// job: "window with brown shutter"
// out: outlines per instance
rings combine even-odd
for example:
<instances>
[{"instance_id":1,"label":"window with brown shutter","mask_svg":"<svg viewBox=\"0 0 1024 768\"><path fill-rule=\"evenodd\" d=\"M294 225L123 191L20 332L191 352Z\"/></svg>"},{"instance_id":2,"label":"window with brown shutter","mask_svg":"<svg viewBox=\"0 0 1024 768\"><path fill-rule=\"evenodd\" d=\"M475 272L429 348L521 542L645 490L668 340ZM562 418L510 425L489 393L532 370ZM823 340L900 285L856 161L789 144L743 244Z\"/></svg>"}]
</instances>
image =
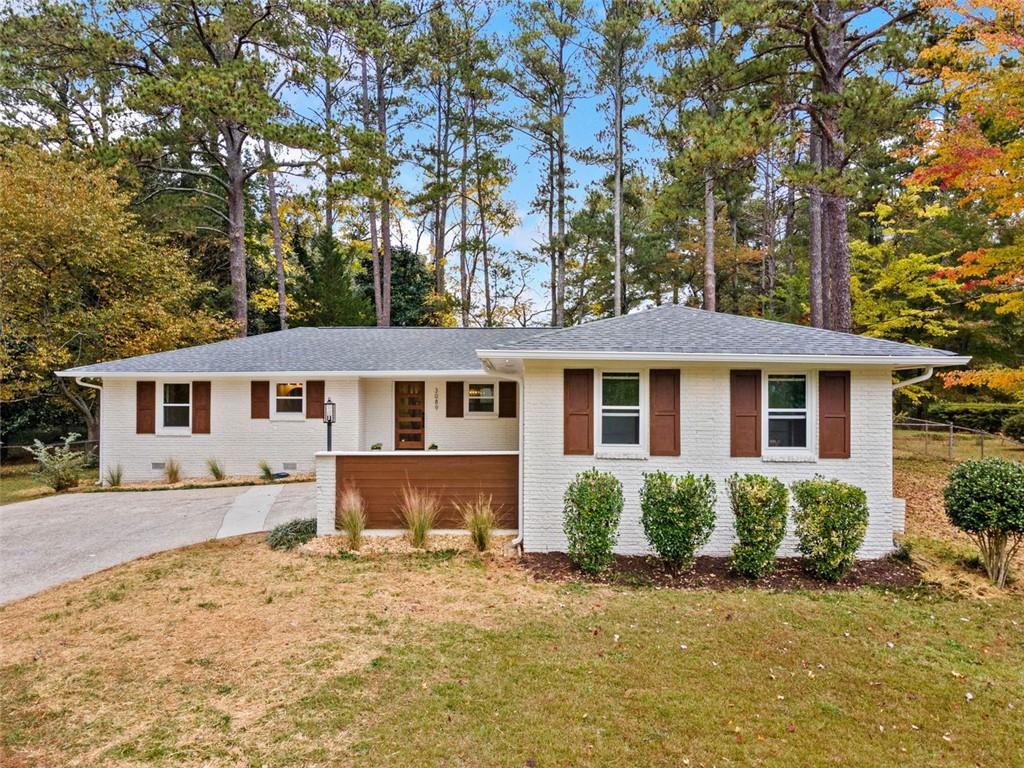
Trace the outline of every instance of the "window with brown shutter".
<instances>
[{"instance_id":1,"label":"window with brown shutter","mask_svg":"<svg viewBox=\"0 0 1024 768\"><path fill-rule=\"evenodd\" d=\"M194 381L192 385L192 433L197 434L209 434L211 430L211 382L205 381Z\"/></svg>"},{"instance_id":2,"label":"window with brown shutter","mask_svg":"<svg viewBox=\"0 0 1024 768\"><path fill-rule=\"evenodd\" d=\"M594 374L593 369L564 369L564 455L593 455L593 420Z\"/></svg>"},{"instance_id":3,"label":"window with brown shutter","mask_svg":"<svg viewBox=\"0 0 1024 768\"><path fill-rule=\"evenodd\" d=\"M136 381L136 434L155 434L156 420L156 384L152 381Z\"/></svg>"},{"instance_id":4,"label":"window with brown shutter","mask_svg":"<svg viewBox=\"0 0 1024 768\"><path fill-rule=\"evenodd\" d=\"M850 413L851 403L850 390L851 376L849 371L820 371L819 376L819 457L824 458L850 458L851 444Z\"/></svg>"},{"instance_id":5,"label":"window with brown shutter","mask_svg":"<svg viewBox=\"0 0 1024 768\"><path fill-rule=\"evenodd\" d=\"M500 381L498 385L498 416L501 418L515 418L517 414L517 382L513 381Z\"/></svg>"},{"instance_id":6,"label":"window with brown shutter","mask_svg":"<svg viewBox=\"0 0 1024 768\"><path fill-rule=\"evenodd\" d=\"M446 416L450 418L461 418L464 414L464 382L460 381L448 381L446 384Z\"/></svg>"},{"instance_id":7,"label":"window with brown shutter","mask_svg":"<svg viewBox=\"0 0 1024 768\"><path fill-rule=\"evenodd\" d=\"M306 413L305 415L307 419L322 419L324 415L325 387L325 382L321 380L306 381L306 389L305 393L306 403Z\"/></svg>"},{"instance_id":8,"label":"window with brown shutter","mask_svg":"<svg viewBox=\"0 0 1024 768\"><path fill-rule=\"evenodd\" d=\"M759 457L761 453L761 372L756 370L732 370L730 374L730 456L735 457Z\"/></svg>"},{"instance_id":9,"label":"window with brown shutter","mask_svg":"<svg viewBox=\"0 0 1024 768\"><path fill-rule=\"evenodd\" d=\"M270 385L269 381L251 381L251 419L270 419Z\"/></svg>"},{"instance_id":10,"label":"window with brown shutter","mask_svg":"<svg viewBox=\"0 0 1024 768\"><path fill-rule=\"evenodd\" d=\"M650 370L650 454L656 456L680 456L680 373L678 369Z\"/></svg>"}]
</instances>

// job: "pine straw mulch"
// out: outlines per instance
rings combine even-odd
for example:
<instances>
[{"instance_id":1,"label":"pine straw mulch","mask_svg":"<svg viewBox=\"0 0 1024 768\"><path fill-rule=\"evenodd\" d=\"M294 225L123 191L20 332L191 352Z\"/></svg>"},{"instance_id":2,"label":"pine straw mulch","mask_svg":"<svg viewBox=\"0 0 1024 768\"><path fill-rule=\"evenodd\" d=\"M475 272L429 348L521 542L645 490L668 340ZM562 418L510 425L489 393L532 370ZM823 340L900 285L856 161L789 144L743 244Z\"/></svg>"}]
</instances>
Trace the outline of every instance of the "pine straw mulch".
<instances>
[{"instance_id":1,"label":"pine straw mulch","mask_svg":"<svg viewBox=\"0 0 1024 768\"><path fill-rule=\"evenodd\" d=\"M807 590L833 590L844 591L867 586L897 589L912 587L921 583L921 572L912 565L890 558L860 561L846 577L837 583L829 582L807 573L800 558L779 558L774 572L756 581L733 573L727 557L697 557L693 568L675 571L667 568L659 558L647 556L616 556L612 565L605 572L595 575L584 574L574 567L563 553L528 553L519 561L536 579L546 581L583 581L591 583L663 588L727 590L746 588L780 591Z\"/></svg>"}]
</instances>

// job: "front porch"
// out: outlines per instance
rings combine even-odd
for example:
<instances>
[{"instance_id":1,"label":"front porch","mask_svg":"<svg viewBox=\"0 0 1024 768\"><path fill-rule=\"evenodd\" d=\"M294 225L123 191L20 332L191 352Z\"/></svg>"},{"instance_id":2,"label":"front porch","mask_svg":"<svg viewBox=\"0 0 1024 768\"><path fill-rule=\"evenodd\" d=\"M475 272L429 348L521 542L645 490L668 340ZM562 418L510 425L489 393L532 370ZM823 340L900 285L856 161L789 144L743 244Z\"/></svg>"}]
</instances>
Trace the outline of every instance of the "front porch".
<instances>
[{"instance_id":1,"label":"front porch","mask_svg":"<svg viewBox=\"0 0 1024 768\"><path fill-rule=\"evenodd\" d=\"M442 511L435 527L439 530L457 530L463 528L459 507L483 495L489 497L498 518L497 530L514 531L518 529L519 499L519 451L327 451L316 454L317 535L332 535L338 532L335 520L340 492L347 488L359 490L366 506L368 531L400 531L403 527L399 510L403 488L409 487L430 492L440 500Z\"/></svg>"}]
</instances>

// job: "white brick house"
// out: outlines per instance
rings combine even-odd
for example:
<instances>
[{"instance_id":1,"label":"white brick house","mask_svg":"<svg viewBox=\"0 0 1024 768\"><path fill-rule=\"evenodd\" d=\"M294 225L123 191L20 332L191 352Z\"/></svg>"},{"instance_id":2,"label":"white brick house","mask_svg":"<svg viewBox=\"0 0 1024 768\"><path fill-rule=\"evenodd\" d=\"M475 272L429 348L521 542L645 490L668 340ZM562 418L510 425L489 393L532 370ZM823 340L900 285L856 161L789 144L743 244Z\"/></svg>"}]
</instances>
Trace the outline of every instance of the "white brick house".
<instances>
[{"instance_id":1,"label":"white brick house","mask_svg":"<svg viewBox=\"0 0 1024 768\"><path fill-rule=\"evenodd\" d=\"M229 475L255 474L261 460L277 471L317 471L317 529L332 534L338 486L355 485L368 501L371 527L395 528L395 497L406 483L432 488L449 505L442 526L457 525L451 503L485 491L501 506L504 526L517 532L526 551L563 550L562 495L576 473L593 466L613 473L624 485L626 502L618 543L620 553L643 553L646 547L639 524L639 491L644 471L710 474L718 488L718 524L704 554L726 554L732 546L732 523L724 482L732 472L768 474L787 482L820 474L856 484L867 492L871 518L861 556L878 557L892 550L892 534L901 527L900 502L892 497L892 395L894 372L904 370L929 376L934 367L965 364L968 359L949 352L786 324L670 306L564 329L303 328L77 368L59 373L102 386L101 473L120 465L126 482L158 479L168 458L180 462L185 476L205 475L207 459L215 458ZM325 451L324 401L336 407L332 451Z\"/></svg>"}]
</instances>

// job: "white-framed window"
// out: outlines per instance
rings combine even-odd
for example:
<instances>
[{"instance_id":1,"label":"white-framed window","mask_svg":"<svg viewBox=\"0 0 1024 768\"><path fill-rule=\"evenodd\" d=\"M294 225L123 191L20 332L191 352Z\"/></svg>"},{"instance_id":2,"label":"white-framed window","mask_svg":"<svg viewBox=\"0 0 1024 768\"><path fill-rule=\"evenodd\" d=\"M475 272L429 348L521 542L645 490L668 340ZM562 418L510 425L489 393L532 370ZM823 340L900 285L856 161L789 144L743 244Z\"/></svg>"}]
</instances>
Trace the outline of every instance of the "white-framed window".
<instances>
[{"instance_id":1,"label":"white-framed window","mask_svg":"<svg viewBox=\"0 0 1024 768\"><path fill-rule=\"evenodd\" d=\"M806 451L810 449L811 397L809 384L810 376L804 373L782 373L766 375L766 401L764 433L764 444L769 451Z\"/></svg>"},{"instance_id":2,"label":"white-framed window","mask_svg":"<svg viewBox=\"0 0 1024 768\"><path fill-rule=\"evenodd\" d=\"M275 418L288 419L304 419L305 411L304 384L300 382L275 382L273 394L273 414Z\"/></svg>"},{"instance_id":3,"label":"white-framed window","mask_svg":"<svg viewBox=\"0 0 1024 768\"><path fill-rule=\"evenodd\" d=\"M159 434L191 434L191 420L192 394L190 382L162 382L159 386L160 401L159 416Z\"/></svg>"},{"instance_id":4,"label":"white-framed window","mask_svg":"<svg viewBox=\"0 0 1024 768\"><path fill-rule=\"evenodd\" d=\"M639 372L621 372L609 371L601 373L597 392L600 411L600 445L612 447L640 447L642 442L642 393L641 376Z\"/></svg>"},{"instance_id":5,"label":"white-framed window","mask_svg":"<svg viewBox=\"0 0 1024 768\"><path fill-rule=\"evenodd\" d=\"M465 389L466 393L465 413L469 416L482 417L496 416L497 412L497 386L494 382L486 383L467 382Z\"/></svg>"}]
</instances>

